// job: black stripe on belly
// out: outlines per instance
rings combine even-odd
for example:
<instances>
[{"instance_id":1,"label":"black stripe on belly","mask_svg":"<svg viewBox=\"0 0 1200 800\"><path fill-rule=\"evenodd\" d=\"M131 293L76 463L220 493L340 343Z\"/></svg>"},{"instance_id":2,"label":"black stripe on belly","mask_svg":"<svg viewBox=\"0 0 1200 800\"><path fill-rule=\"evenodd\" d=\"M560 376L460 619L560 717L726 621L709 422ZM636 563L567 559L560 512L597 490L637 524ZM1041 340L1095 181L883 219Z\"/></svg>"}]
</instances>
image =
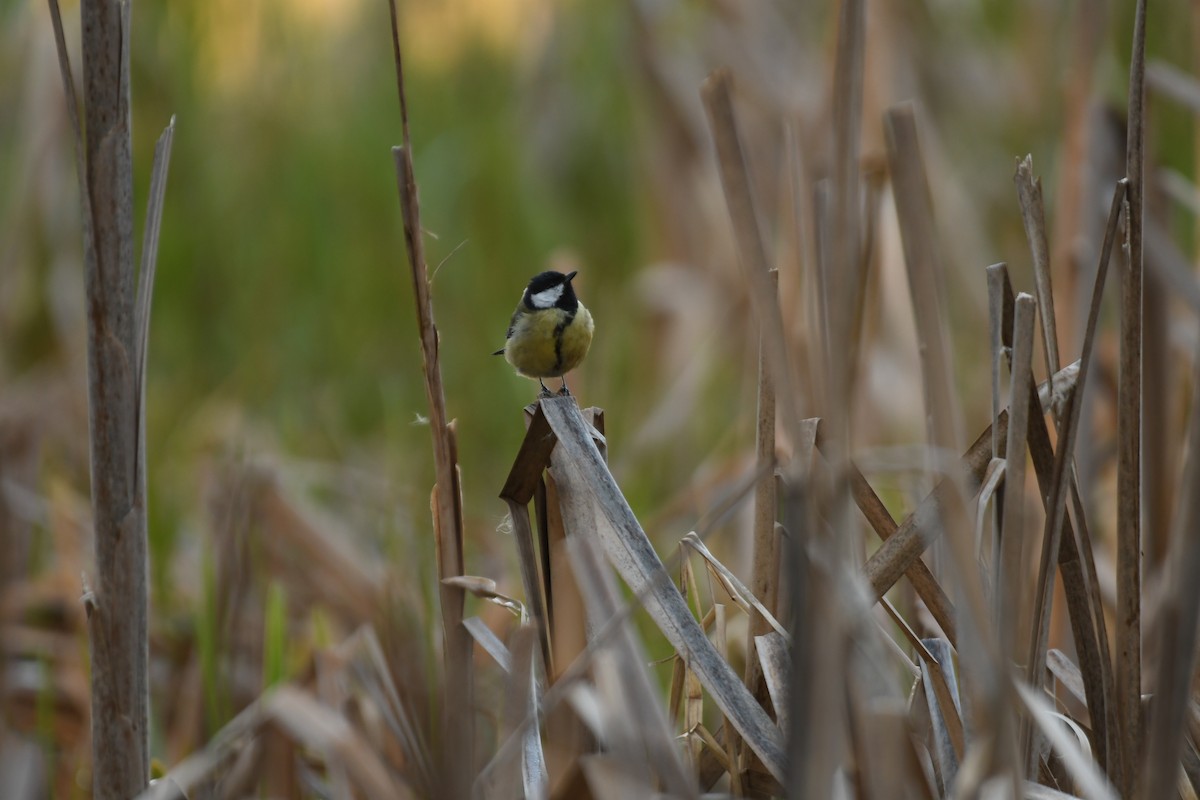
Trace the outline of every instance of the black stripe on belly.
<instances>
[{"instance_id":1,"label":"black stripe on belly","mask_svg":"<svg viewBox=\"0 0 1200 800\"><path fill-rule=\"evenodd\" d=\"M563 364L563 355L562 351L563 337L565 330L571 323L575 317L575 312L570 312L557 324L554 330L555 348L556 359L554 369L557 373L561 371Z\"/></svg>"}]
</instances>

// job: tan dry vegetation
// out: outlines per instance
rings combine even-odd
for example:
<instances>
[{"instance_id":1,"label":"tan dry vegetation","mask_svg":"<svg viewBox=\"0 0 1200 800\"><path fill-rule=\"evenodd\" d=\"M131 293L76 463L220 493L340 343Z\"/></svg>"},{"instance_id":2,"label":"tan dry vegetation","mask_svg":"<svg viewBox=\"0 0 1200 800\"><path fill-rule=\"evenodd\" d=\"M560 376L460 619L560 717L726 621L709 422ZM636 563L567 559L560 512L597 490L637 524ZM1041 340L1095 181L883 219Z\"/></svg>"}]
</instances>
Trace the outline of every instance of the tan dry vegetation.
<instances>
[{"instance_id":1,"label":"tan dry vegetation","mask_svg":"<svg viewBox=\"0 0 1200 800\"><path fill-rule=\"evenodd\" d=\"M485 538L477 530L496 513L464 489L463 441L435 317L434 264L417 191L429 177L413 141L422 110L408 104L396 5L391 28L401 115L393 154L433 450L432 537L423 537L425 496L399 512L380 468L305 463L247 424L213 423L197 458L195 534L170 554L171 604L147 610L146 546L145 358L159 214L174 122L157 150L142 267L133 269L130 208L107 220L113 175L131 182L129 156L77 125L87 239L92 459L80 444L86 391L49 369L0 392L0 638L4 653L0 796L123 797L606 797L679 796L1145 798L1198 795L1200 716L1193 688L1200 587L1200 383L1200 282L1162 208L1165 185L1183 199L1197 192L1183 175L1160 173L1146 139L1144 2L1133 25L1127 124L1095 111L1103 22L1075 9L1055 176L1044 183L1027 156L999 188L964 173L954 104L971 97L980 116L1023 111L1020 85L988 78L997 68L1036 75L1049 58L982 50L941 71L922 58L918 12L848 0L824 11L717 4L700 15L637 0L627 5L630 68L649 97L640 152L653 258L628 290L650 322L633 368L638 397L613 397L634 433L610 442L606 413L561 396L525 407L519 447L501 454L508 537ZM1150 97L1200 108L1200 82L1152 63ZM81 89L94 117L120 86L97 87L93 64ZM1002 207L1015 224L999 235L983 218ZM734 384L718 408L707 402L717 384ZM1014 24L1047 44L1033 18ZM82 493L89 467L96 491L90 507ZM978 254L1006 253L1014 270Z\"/></svg>"}]
</instances>

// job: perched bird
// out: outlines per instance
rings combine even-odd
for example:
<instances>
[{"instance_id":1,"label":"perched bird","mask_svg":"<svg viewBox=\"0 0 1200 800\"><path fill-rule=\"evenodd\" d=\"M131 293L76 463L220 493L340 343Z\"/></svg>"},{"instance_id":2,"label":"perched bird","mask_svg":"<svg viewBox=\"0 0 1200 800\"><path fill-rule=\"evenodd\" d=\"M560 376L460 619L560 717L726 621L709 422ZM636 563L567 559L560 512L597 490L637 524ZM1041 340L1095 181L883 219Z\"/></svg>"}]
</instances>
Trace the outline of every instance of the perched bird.
<instances>
[{"instance_id":1,"label":"perched bird","mask_svg":"<svg viewBox=\"0 0 1200 800\"><path fill-rule=\"evenodd\" d=\"M589 350L594 328L592 315L577 298L572 285L576 271L565 274L555 271L544 271L530 280L513 314L507 331L505 347L492 355L502 355L521 375L538 380L544 397L552 394L542 380L548 377L559 377L563 380L559 395L569 394L564 374L577 367Z\"/></svg>"}]
</instances>

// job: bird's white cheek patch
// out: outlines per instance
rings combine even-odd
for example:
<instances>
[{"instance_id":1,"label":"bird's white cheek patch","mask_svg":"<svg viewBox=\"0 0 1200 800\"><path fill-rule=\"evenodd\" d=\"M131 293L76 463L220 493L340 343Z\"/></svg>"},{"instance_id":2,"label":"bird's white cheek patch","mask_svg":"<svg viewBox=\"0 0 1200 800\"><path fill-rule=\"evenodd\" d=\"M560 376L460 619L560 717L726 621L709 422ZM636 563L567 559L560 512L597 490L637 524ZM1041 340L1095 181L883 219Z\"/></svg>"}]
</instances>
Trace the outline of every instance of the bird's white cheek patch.
<instances>
[{"instance_id":1,"label":"bird's white cheek patch","mask_svg":"<svg viewBox=\"0 0 1200 800\"><path fill-rule=\"evenodd\" d=\"M531 295L530 299L535 308L544 309L553 307L558 301L562 295L564 286L560 285L553 287Z\"/></svg>"}]
</instances>

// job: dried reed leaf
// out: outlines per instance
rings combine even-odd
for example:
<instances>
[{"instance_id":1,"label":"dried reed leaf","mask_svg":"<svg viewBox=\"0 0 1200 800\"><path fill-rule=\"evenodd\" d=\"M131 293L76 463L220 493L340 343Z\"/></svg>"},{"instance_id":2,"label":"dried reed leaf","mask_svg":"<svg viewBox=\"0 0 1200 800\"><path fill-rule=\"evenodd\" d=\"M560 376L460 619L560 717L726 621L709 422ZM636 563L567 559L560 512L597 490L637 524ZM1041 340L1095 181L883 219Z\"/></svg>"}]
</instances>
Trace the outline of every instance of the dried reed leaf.
<instances>
[{"instance_id":1,"label":"dried reed leaf","mask_svg":"<svg viewBox=\"0 0 1200 800\"><path fill-rule=\"evenodd\" d=\"M1062 759L1064 765L1082 792L1082 796L1094 800L1117 800L1118 796L1109 782L1088 753L1081 750L1078 740L1064 732L1062 725L1063 717L1055 712L1042 693L1020 682L1015 682L1015 692L1029 716Z\"/></svg>"},{"instance_id":2,"label":"dried reed leaf","mask_svg":"<svg viewBox=\"0 0 1200 800\"><path fill-rule=\"evenodd\" d=\"M530 723L523 727L520 769L522 796L528 798L539 798L547 796L549 784L546 762L542 747L539 713L540 693L537 664L534 655L534 643L536 635L526 627L524 634L516 637L514 646L519 654L513 673L514 679L513 705Z\"/></svg>"},{"instance_id":3,"label":"dried reed leaf","mask_svg":"<svg viewBox=\"0 0 1200 800\"><path fill-rule=\"evenodd\" d=\"M243 710L213 736L203 749L191 755L175 766L163 777L171 779L170 783L160 781L138 795L136 800L166 800L175 797L175 789L171 784L188 792L210 778L231 756L240 742L257 731L269 717L261 698Z\"/></svg>"},{"instance_id":4,"label":"dried reed leaf","mask_svg":"<svg viewBox=\"0 0 1200 800\"><path fill-rule=\"evenodd\" d=\"M322 752L327 760L340 762L347 770L354 783L369 796L405 798L414 796L408 786L396 778L349 724L344 716L322 705L306 693L289 686L280 686L264 698L264 711L295 740L307 747Z\"/></svg>"},{"instance_id":5,"label":"dried reed leaf","mask_svg":"<svg viewBox=\"0 0 1200 800\"><path fill-rule=\"evenodd\" d=\"M977 501L975 532L975 539L977 548L982 548L987 512L994 495L1001 492L1006 471L1006 459L993 458L985 471ZM1001 508L1004 496L1000 495L993 507L993 518L996 523L993 530L998 531L1000 527L999 522L1002 518ZM989 560L992 575L994 575L999 563L998 554L993 551Z\"/></svg>"},{"instance_id":6,"label":"dried reed leaf","mask_svg":"<svg viewBox=\"0 0 1200 800\"><path fill-rule=\"evenodd\" d=\"M1079 668L1061 650L1051 649L1047 652L1046 666L1049 671L1068 691L1075 699L1086 706L1086 695L1082 675Z\"/></svg>"},{"instance_id":7,"label":"dried reed leaf","mask_svg":"<svg viewBox=\"0 0 1200 800\"><path fill-rule=\"evenodd\" d=\"M510 611L524 622L527 616L525 607L520 601L496 591L496 584L494 580L485 577L463 575L443 579L443 585L454 586L470 593L475 596L489 601Z\"/></svg>"},{"instance_id":8,"label":"dried reed leaf","mask_svg":"<svg viewBox=\"0 0 1200 800\"><path fill-rule=\"evenodd\" d=\"M402 746L406 762L411 765L416 774L418 788L426 795L433 791L433 764L429 749L420 729L412 720L412 715L403 703L386 660L377 633L373 627L366 626L357 630L347 643L354 647L362 647L366 654L365 663L351 662L356 674L383 715L385 721Z\"/></svg>"},{"instance_id":9,"label":"dried reed leaf","mask_svg":"<svg viewBox=\"0 0 1200 800\"><path fill-rule=\"evenodd\" d=\"M774 616L737 576L720 562L693 531L687 534L680 540L680 544L693 550L703 558L711 574L717 577L723 588L742 610L750 614L752 609L758 613L769 627L790 642L790 636Z\"/></svg>"},{"instance_id":10,"label":"dried reed leaf","mask_svg":"<svg viewBox=\"0 0 1200 800\"><path fill-rule=\"evenodd\" d=\"M512 655L504 644L492 631L482 619L477 616L464 618L463 625L476 641L506 673L512 673L513 669Z\"/></svg>"},{"instance_id":11,"label":"dried reed leaf","mask_svg":"<svg viewBox=\"0 0 1200 800\"><path fill-rule=\"evenodd\" d=\"M604 740L633 763L645 762L645 768L659 776L670 791L685 796L695 794L694 783L685 770L657 693L651 683L645 658L629 626L626 622L595 656L593 667L601 693L605 721ZM560 442L555 464L564 518L569 534L567 546L594 631L619 614L618 592L600 557L594 535L587 527L602 533L606 525L597 512L594 502L571 469L560 466L559 458L570 446L559 431ZM572 399L566 398L573 408L579 413ZM594 452L594 443L585 439ZM554 417L547 413L553 426Z\"/></svg>"},{"instance_id":12,"label":"dried reed leaf","mask_svg":"<svg viewBox=\"0 0 1200 800\"><path fill-rule=\"evenodd\" d=\"M695 740L696 745L707 748L713 755L723 771L732 775L736 770L722 741L720 741L709 732L702 723L698 723L688 729L687 734L690 743ZM725 728L718 729L723 732Z\"/></svg>"},{"instance_id":13,"label":"dried reed leaf","mask_svg":"<svg viewBox=\"0 0 1200 800\"><path fill-rule=\"evenodd\" d=\"M790 646L785 638L776 632L771 632L755 637L755 650L773 708L778 726L784 731L790 730L790 685L789 681L791 666Z\"/></svg>"},{"instance_id":14,"label":"dried reed leaf","mask_svg":"<svg viewBox=\"0 0 1200 800\"><path fill-rule=\"evenodd\" d=\"M538 558L534 541L527 503L504 497L509 509L509 514L513 527L513 537L517 544L518 561L527 604L534 624L537 628L544 661L548 672L553 672L553 660L546 606L547 599L544 595L544 582L539 576Z\"/></svg>"},{"instance_id":15,"label":"dried reed leaf","mask_svg":"<svg viewBox=\"0 0 1200 800\"><path fill-rule=\"evenodd\" d=\"M730 771L730 790L734 796L741 796L744 790L741 770L739 764L740 738L730 730L731 735L726 738L725 745L728 761L736 767ZM714 614L715 646L721 657L727 661L729 660L727 640L725 604L714 603L713 610ZM722 716L722 728L728 722ZM753 658L748 653L747 658Z\"/></svg>"},{"instance_id":16,"label":"dried reed leaf","mask_svg":"<svg viewBox=\"0 0 1200 800\"><path fill-rule=\"evenodd\" d=\"M590 523L607 555L637 597L644 598L647 610L662 632L700 678L714 700L774 776L781 781L784 772L782 737L726 662L720 658L686 606L596 448L573 397L541 400L541 408L558 439L554 463L560 486L568 479L576 493L576 503L587 502L585 513L595 521Z\"/></svg>"},{"instance_id":17,"label":"dried reed leaf","mask_svg":"<svg viewBox=\"0 0 1200 800\"><path fill-rule=\"evenodd\" d=\"M938 757L939 771L945 786L953 783L953 773L966 750L964 727L961 718L961 706L954 677L953 655L948 642L940 639L923 639L918 637L905 620L887 599L883 598L880 604L916 651L921 664L920 672L929 708L929 716L935 739L935 753ZM944 747L946 752L939 752Z\"/></svg>"},{"instance_id":18,"label":"dried reed leaf","mask_svg":"<svg viewBox=\"0 0 1200 800\"><path fill-rule=\"evenodd\" d=\"M954 672L953 652L945 639L923 639L918 653L923 654L921 660L921 676L925 696L928 704L933 737L933 754L943 786L953 785L960 761L965 755L966 749L960 704Z\"/></svg>"}]
</instances>

